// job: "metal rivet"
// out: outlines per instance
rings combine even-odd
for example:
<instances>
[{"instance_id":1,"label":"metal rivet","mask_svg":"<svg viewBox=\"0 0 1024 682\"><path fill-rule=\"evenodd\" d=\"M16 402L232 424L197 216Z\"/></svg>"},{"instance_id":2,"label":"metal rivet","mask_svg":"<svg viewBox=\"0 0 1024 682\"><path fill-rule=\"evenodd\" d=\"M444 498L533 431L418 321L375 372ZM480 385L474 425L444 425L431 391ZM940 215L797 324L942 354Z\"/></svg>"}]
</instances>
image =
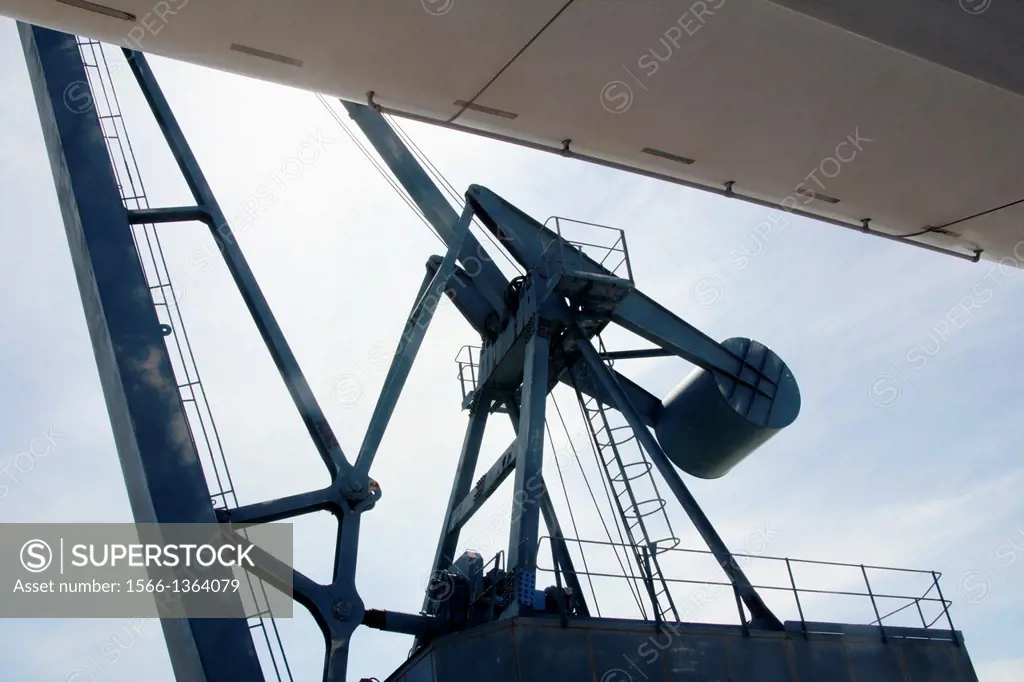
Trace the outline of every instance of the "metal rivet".
<instances>
[{"instance_id":1,"label":"metal rivet","mask_svg":"<svg viewBox=\"0 0 1024 682\"><path fill-rule=\"evenodd\" d=\"M338 620L345 621L349 619L352 613L352 605L350 601L346 599L340 599L333 604L332 610L335 616Z\"/></svg>"}]
</instances>

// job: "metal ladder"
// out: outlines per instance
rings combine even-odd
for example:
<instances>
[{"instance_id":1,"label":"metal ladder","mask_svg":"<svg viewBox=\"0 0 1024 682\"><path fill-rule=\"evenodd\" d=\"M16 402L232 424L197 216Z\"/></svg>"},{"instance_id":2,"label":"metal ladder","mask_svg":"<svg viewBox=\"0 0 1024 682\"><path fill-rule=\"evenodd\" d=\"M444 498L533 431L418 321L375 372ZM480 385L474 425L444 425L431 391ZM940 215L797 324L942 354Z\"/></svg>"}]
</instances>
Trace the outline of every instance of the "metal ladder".
<instances>
[{"instance_id":1,"label":"metal ladder","mask_svg":"<svg viewBox=\"0 0 1024 682\"><path fill-rule=\"evenodd\" d=\"M635 435L621 414L608 408L594 397L586 396L574 385L578 400L586 419L595 454L600 463L615 506L652 605L656 622L680 620L667 580L662 573L658 556L678 545L681 541L675 536L666 511L666 500L660 495L652 471L653 466ZM591 386L596 385L586 364L581 372ZM598 337L600 353L606 352L603 342ZM607 367L612 368L614 361L606 360Z\"/></svg>"},{"instance_id":2,"label":"metal ladder","mask_svg":"<svg viewBox=\"0 0 1024 682\"><path fill-rule=\"evenodd\" d=\"M214 508L238 507L238 502L227 461L192 351L179 306L183 292L173 283L156 226L152 224L130 226L136 249L161 326L192 441L202 463ZM108 60L102 43L78 36L78 46L94 98L87 102L83 112L93 106L100 122L121 199L126 211L150 208L141 173L122 114L114 82L115 73L125 65L118 61L112 66ZM261 665L278 680L293 680L276 621L270 614L266 583L246 572L247 587L256 611L246 616Z\"/></svg>"}]
</instances>

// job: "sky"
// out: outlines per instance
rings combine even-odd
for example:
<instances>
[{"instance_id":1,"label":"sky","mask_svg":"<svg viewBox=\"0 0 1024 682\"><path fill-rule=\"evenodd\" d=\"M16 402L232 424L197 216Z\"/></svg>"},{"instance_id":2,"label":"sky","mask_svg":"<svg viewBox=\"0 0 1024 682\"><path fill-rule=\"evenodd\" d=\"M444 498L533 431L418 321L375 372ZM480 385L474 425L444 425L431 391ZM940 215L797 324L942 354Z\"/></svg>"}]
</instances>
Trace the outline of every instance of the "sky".
<instances>
[{"instance_id":1,"label":"sky","mask_svg":"<svg viewBox=\"0 0 1024 682\"><path fill-rule=\"evenodd\" d=\"M1019 682L1024 676L1018 633L1024 597L1024 473L1016 428L1024 405L1017 368L1024 275L1011 264L971 263L700 192L424 125L402 125L460 192L472 183L485 185L537 219L557 215L625 229L636 286L717 340L743 335L766 343L789 364L801 388L802 412L796 421L721 480L684 479L732 549L755 554L941 571L955 626L962 630L981 682ZM153 68L227 216L257 207L234 232L345 452L356 452L387 370L387 358L422 277L424 262L442 246L360 154L313 94L153 57ZM128 522L131 517L14 22L0 19L0 91L5 95L0 140L0 203L5 215L0 264L0 522ZM159 230L189 336L242 504L325 485L327 476L205 227L184 223ZM450 304L440 305L371 473L385 492L380 504L363 518L357 586L367 607L415 612L419 607L466 422L453 357L478 338ZM152 620L0 620L0 654L6 680L172 680L159 628ZM187 204L187 192L126 71L114 77L154 206ZM411 641L404 636L359 629L353 640L349 678L384 677L405 658ZM601 539L601 530L564 443L581 443L578 417L565 434L555 428L547 464L562 467L582 538ZM278 622L295 680L319 679L323 643L311 619L298 608L295 618ZM331 518L319 515L295 522L295 565L316 580L330 572ZM490 557L507 544L507 486L467 526L464 545ZM616 365L656 396L664 396L693 369L679 359L653 359ZM482 471L513 437L508 423L492 418L480 457ZM814 621L868 615L821 599L806 604ZM727 599L689 608L693 620L731 620ZM670 502L669 518L684 546L701 547L682 513ZM614 585L605 609L613 616L629 605ZM769 581L773 570L750 560L749 574ZM797 616L791 602L770 601L786 619ZM560 408L575 410L572 395L555 392ZM553 494L564 526L568 518L559 487ZM833 589L849 584L849 575L829 574ZM628 336L609 334L609 345L627 348ZM281 173L305 149L299 172ZM277 180L275 200L259 192Z\"/></svg>"}]
</instances>

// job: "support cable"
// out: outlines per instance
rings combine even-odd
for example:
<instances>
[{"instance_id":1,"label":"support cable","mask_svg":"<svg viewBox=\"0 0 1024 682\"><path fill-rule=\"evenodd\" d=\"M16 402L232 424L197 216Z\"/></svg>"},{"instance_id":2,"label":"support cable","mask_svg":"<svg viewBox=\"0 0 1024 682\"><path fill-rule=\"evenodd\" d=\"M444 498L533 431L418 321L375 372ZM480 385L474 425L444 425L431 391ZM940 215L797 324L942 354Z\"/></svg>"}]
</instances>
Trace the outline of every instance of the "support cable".
<instances>
[{"instance_id":1,"label":"support cable","mask_svg":"<svg viewBox=\"0 0 1024 682\"><path fill-rule=\"evenodd\" d=\"M362 141L346 124L344 120L323 95L317 94L317 98L351 141L376 170L443 245L445 241L440 237L412 199L376 156L370 152ZM464 206L465 200L437 167L392 116L385 117L398 136L424 168L425 172L435 180L442 192L447 194L461 211ZM473 222L479 227L482 234L520 275L524 272L522 267L506 253L494 236L474 218Z\"/></svg>"},{"instance_id":2,"label":"support cable","mask_svg":"<svg viewBox=\"0 0 1024 682\"><path fill-rule=\"evenodd\" d=\"M598 501L583 466L574 442L571 437L558 403L552 394L552 401L557 415L566 434L575 459L599 518L617 561L630 588L632 594L642 615L646 620L646 612L641 595L637 591L634 581L628 580L628 576L633 572L628 570L619 553L619 548L625 546L625 540L617 522L615 526L620 538L620 543L615 543L601 510L601 506ZM609 508L613 507L609 496ZM608 495L607 488L605 488L606 495Z\"/></svg>"},{"instance_id":3,"label":"support cable","mask_svg":"<svg viewBox=\"0 0 1024 682\"><path fill-rule=\"evenodd\" d=\"M564 498L568 511L574 535L577 539L581 538L579 532L576 522L572 505L569 498L563 472L557 458L553 436L548 420L545 417L545 429L547 433L555 465L560 481ZM593 602L599 618L601 616L600 609L595 588L593 582L593 578L589 569L586 553L582 551L582 547L580 547L580 553L587 578L591 591ZM551 395L552 402L555 396Z\"/></svg>"},{"instance_id":4,"label":"support cable","mask_svg":"<svg viewBox=\"0 0 1024 682\"><path fill-rule=\"evenodd\" d=\"M383 166L381 161L374 156L363 143L346 124L344 120L331 105L323 95L317 94L317 98L332 117L336 121L343 132L370 163L378 173L392 188L420 220L443 245L443 240L419 209L407 193Z\"/></svg>"},{"instance_id":5,"label":"support cable","mask_svg":"<svg viewBox=\"0 0 1024 682\"><path fill-rule=\"evenodd\" d=\"M465 204L465 197L459 194L455 187L431 161L399 123L395 116L385 115L386 120L391 124L400 138L409 147L413 154L421 163L427 171L456 204L460 209ZM508 255L506 251L489 231L481 225L478 219L474 217L474 222L485 237L510 264L518 273L524 275L525 271L522 266Z\"/></svg>"},{"instance_id":6,"label":"support cable","mask_svg":"<svg viewBox=\"0 0 1024 682\"><path fill-rule=\"evenodd\" d=\"M619 538L619 542L615 547L616 556L637 602L642 618L647 619L647 615L644 597L646 593L646 588L642 588L637 582L641 578L631 570L624 567L630 563L630 550L635 551L635 547L627 532L623 520L614 510L616 509L615 492L604 474L604 467L602 460L601 449L592 432L588 428L588 438L594 457L596 469L600 472L599 476L609 509L613 510L612 515L613 523ZM582 401L578 399L577 402L583 422L589 424L589 419ZM624 559L618 555L621 548Z\"/></svg>"}]
</instances>

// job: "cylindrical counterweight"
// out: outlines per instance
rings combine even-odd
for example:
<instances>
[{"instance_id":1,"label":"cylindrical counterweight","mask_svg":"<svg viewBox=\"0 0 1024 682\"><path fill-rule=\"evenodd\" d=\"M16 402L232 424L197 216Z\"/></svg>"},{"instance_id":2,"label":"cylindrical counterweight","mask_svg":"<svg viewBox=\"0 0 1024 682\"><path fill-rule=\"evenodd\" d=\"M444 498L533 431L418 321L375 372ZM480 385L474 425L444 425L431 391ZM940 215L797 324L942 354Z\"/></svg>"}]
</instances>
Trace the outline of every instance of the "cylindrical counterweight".
<instances>
[{"instance_id":1,"label":"cylindrical counterweight","mask_svg":"<svg viewBox=\"0 0 1024 682\"><path fill-rule=\"evenodd\" d=\"M698 368L664 399L655 430L659 442L668 457L682 470L696 477L710 479L721 477L778 431L792 423L800 410L800 395L795 378L780 357L762 344L745 338L731 338L721 344L743 361L739 379L724 373Z\"/></svg>"}]
</instances>

